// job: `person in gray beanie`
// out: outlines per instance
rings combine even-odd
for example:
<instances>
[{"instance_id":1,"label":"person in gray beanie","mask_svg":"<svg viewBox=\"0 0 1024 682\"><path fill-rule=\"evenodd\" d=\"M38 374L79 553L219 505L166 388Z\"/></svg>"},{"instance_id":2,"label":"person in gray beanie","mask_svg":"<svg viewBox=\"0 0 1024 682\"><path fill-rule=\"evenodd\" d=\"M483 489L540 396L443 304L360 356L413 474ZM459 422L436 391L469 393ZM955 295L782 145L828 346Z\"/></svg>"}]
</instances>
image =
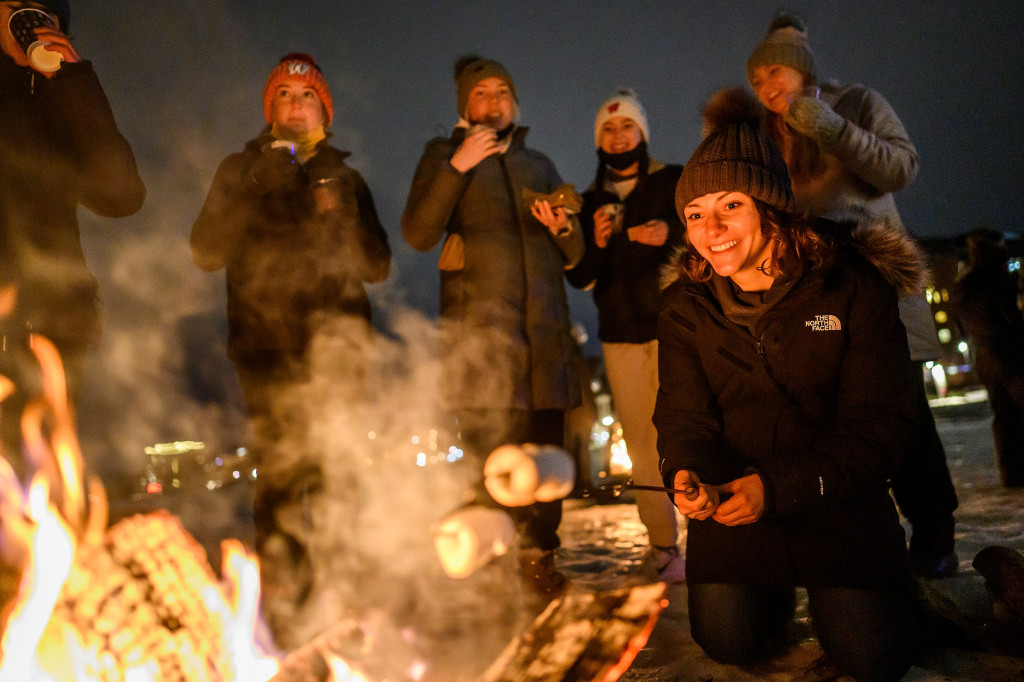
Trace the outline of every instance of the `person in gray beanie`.
<instances>
[{"instance_id":1,"label":"person in gray beanie","mask_svg":"<svg viewBox=\"0 0 1024 682\"><path fill-rule=\"evenodd\" d=\"M862 221L881 221L900 234L906 234L892 194L913 181L919 167L918 154L896 112L880 94L859 84L840 86L819 83L805 23L799 17L781 12L770 24L763 40L755 47L746 64L747 78L766 110L765 130L781 149L791 176L798 210L844 224L843 231ZM946 577L958 570L958 558L954 550L954 511L958 504L942 445L929 407L924 385L924 365L941 357L941 349L931 310L922 288L900 296L900 317L907 330L908 343L920 377L914 399L919 411L920 431L907 452L905 468L892 483L898 506L913 526L910 548L914 572L926 578Z\"/></svg>"},{"instance_id":2,"label":"person in gray beanie","mask_svg":"<svg viewBox=\"0 0 1024 682\"><path fill-rule=\"evenodd\" d=\"M833 241L817 225L795 215L795 200L781 151L762 131L760 106L746 90L728 90L715 94L704 109L706 136L685 166L675 194L676 209L686 225L686 247L666 270L658 331L659 389L654 416L664 485L677 490L672 501L689 520L686 549L689 619L693 638L713 660L743 666L770 656L769 642L779 642L795 609L795 587L806 587L812 624L829 660L845 674L861 680L898 680L918 656L920 638L912 605L905 536L887 487L915 430L914 377L904 330L897 316L897 289L917 286L923 274L923 257L909 238L893 239L883 228L866 226L847 241Z\"/></svg>"}]
</instances>

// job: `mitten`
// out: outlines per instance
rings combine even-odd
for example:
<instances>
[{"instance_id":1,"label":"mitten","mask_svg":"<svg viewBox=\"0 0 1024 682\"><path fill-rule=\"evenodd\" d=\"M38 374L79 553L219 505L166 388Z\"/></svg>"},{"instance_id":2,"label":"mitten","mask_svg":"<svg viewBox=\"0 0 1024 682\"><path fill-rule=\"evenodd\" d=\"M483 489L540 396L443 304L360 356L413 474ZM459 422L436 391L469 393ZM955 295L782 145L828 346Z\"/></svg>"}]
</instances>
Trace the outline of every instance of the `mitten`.
<instances>
[{"instance_id":1,"label":"mitten","mask_svg":"<svg viewBox=\"0 0 1024 682\"><path fill-rule=\"evenodd\" d=\"M254 161L250 167L247 176L248 183L252 191L259 196L266 194L293 181L299 171L299 166L289 150L282 148L271 148L261 153Z\"/></svg>"},{"instance_id":2,"label":"mitten","mask_svg":"<svg viewBox=\"0 0 1024 682\"><path fill-rule=\"evenodd\" d=\"M828 147L837 141L842 133L847 123L846 119L839 115L827 104L818 99L804 96L798 98L790 105L785 121L795 130L818 141L823 147Z\"/></svg>"}]
</instances>

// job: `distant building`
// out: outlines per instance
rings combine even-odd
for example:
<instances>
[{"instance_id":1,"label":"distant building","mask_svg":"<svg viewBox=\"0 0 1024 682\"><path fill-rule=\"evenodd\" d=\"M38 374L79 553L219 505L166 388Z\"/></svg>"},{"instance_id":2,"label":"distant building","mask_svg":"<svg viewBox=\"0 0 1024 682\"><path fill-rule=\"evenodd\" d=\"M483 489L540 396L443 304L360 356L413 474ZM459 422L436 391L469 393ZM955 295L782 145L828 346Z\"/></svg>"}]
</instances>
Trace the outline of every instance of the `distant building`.
<instances>
[{"instance_id":1,"label":"distant building","mask_svg":"<svg viewBox=\"0 0 1024 682\"><path fill-rule=\"evenodd\" d=\"M943 353L939 361L946 385L951 390L981 385L973 369L970 348L956 324L949 310L949 296L953 285L967 268L967 249L954 238L917 238L918 242L927 253L932 273L932 284L927 291ZM1019 273L1024 255L1024 240L1016 233L1006 233L1006 239L1011 258L1008 269ZM928 387L930 391L936 393L945 392L935 384L942 383L940 379Z\"/></svg>"}]
</instances>

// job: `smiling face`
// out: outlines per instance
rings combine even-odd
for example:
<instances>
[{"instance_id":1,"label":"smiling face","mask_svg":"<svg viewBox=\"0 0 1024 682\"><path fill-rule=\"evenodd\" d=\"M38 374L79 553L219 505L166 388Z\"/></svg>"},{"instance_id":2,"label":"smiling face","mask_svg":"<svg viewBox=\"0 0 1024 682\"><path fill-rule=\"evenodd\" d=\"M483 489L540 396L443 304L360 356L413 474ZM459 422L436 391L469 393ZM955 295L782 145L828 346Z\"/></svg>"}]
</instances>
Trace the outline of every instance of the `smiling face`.
<instances>
[{"instance_id":1,"label":"smiling face","mask_svg":"<svg viewBox=\"0 0 1024 682\"><path fill-rule=\"evenodd\" d=\"M601 126L599 136L600 147L605 153L614 154L632 151L638 146L643 136L641 128L633 119L623 116L614 116L603 122Z\"/></svg>"},{"instance_id":2,"label":"smiling face","mask_svg":"<svg viewBox=\"0 0 1024 682\"><path fill-rule=\"evenodd\" d=\"M496 77L489 77L481 80L473 87L468 96L467 111L468 120L472 124L483 124L499 132L512 123L514 108L514 100L511 89L505 81Z\"/></svg>"},{"instance_id":3,"label":"smiling face","mask_svg":"<svg viewBox=\"0 0 1024 682\"><path fill-rule=\"evenodd\" d=\"M785 115L788 111L792 99L801 89L808 84L807 80L801 72L789 66L778 64L770 64L754 68L751 85L758 98L767 109L779 115Z\"/></svg>"},{"instance_id":4,"label":"smiling face","mask_svg":"<svg viewBox=\"0 0 1024 682\"><path fill-rule=\"evenodd\" d=\"M769 289L774 278L759 269L771 257L771 242L762 232L761 216L753 199L747 195L739 192L721 192L704 195L693 200L684 208L687 238L692 247L707 261L718 275L731 278L743 291L761 291Z\"/></svg>"},{"instance_id":5,"label":"smiling face","mask_svg":"<svg viewBox=\"0 0 1024 682\"><path fill-rule=\"evenodd\" d=\"M271 104L271 121L283 132L298 136L308 133L326 124L324 108L315 89L302 81L290 79L281 82L274 92Z\"/></svg>"}]
</instances>

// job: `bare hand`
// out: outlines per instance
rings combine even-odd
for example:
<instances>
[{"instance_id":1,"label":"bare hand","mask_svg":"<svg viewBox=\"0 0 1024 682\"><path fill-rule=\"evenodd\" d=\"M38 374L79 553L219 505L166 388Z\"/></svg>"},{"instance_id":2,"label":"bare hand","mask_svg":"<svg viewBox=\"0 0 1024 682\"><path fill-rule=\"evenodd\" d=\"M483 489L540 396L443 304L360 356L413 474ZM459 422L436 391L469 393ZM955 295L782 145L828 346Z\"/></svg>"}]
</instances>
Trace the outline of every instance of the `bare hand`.
<instances>
[{"instance_id":1,"label":"bare hand","mask_svg":"<svg viewBox=\"0 0 1024 682\"><path fill-rule=\"evenodd\" d=\"M545 225L551 234L555 236L563 236L569 228L569 222L568 215L564 208L558 208L552 209L549 202L545 201L538 201L531 205L531 212L536 219Z\"/></svg>"},{"instance_id":2,"label":"bare hand","mask_svg":"<svg viewBox=\"0 0 1024 682\"><path fill-rule=\"evenodd\" d=\"M594 239L598 248L606 248L612 234L614 221L613 217L607 212L604 206L600 206L593 214L594 226Z\"/></svg>"},{"instance_id":3,"label":"bare hand","mask_svg":"<svg viewBox=\"0 0 1024 682\"><path fill-rule=\"evenodd\" d=\"M500 147L497 143L497 132L490 128L482 127L464 140L454 153L450 162L460 173L464 173L473 168L484 159L500 151Z\"/></svg>"},{"instance_id":4,"label":"bare hand","mask_svg":"<svg viewBox=\"0 0 1024 682\"><path fill-rule=\"evenodd\" d=\"M633 228L629 231L630 239L638 243L658 247L664 245L667 240L669 232L667 223L663 220L651 220L639 226Z\"/></svg>"},{"instance_id":5,"label":"bare hand","mask_svg":"<svg viewBox=\"0 0 1024 682\"><path fill-rule=\"evenodd\" d=\"M718 507L712 517L722 525L733 526L753 523L760 519L764 510L765 498L763 484L758 474L751 474L717 487L717 491L722 498L726 498Z\"/></svg>"},{"instance_id":6,"label":"bare hand","mask_svg":"<svg viewBox=\"0 0 1024 682\"><path fill-rule=\"evenodd\" d=\"M50 27L38 27L36 30L36 35L39 41L50 43L43 48L44 49L61 54L64 62L75 63L81 61L81 57L65 34L54 28ZM45 77L50 78L54 77L57 72L46 72L40 71ZM30 67L35 68L30 62L27 63Z\"/></svg>"},{"instance_id":7,"label":"bare hand","mask_svg":"<svg viewBox=\"0 0 1024 682\"><path fill-rule=\"evenodd\" d=\"M717 489L713 486L702 484L696 473L685 470L676 473L673 487L680 490L692 491L685 494L675 494L673 502L682 514L692 519L703 520L714 514L719 505L719 497Z\"/></svg>"}]
</instances>

